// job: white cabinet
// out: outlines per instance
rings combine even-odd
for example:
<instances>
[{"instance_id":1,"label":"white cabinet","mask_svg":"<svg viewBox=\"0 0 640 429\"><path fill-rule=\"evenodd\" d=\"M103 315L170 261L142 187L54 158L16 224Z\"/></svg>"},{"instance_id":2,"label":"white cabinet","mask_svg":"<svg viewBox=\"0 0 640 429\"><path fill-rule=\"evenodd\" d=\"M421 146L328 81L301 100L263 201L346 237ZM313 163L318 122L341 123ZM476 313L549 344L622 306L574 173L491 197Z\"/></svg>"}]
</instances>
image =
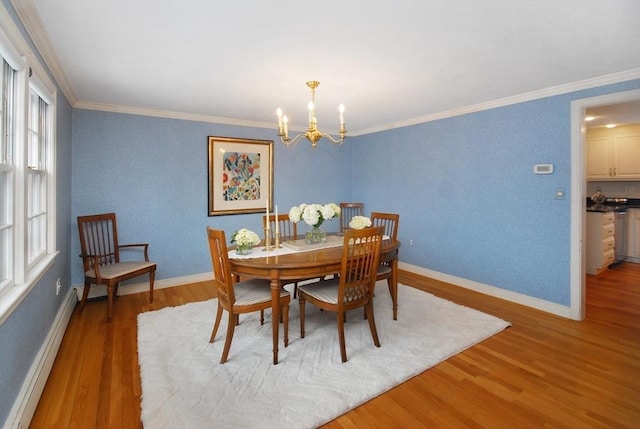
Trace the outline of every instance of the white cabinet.
<instances>
[{"instance_id":1,"label":"white cabinet","mask_svg":"<svg viewBox=\"0 0 640 429\"><path fill-rule=\"evenodd\" d=\"M596 275L606 269L614 262L615 256L615 237L614 239L615 226L614 221L615 217L613 212L587 212L587 216L586 269L586 273Z\"/></svg>"},{"instance_id":2,"label":"white cabinet","mask_svg":"<svg viewBox=\"0 0 640 429\"><path fill-rule=\"evenodd\" d=\"M640 209L628 209L627 230L627 260L630 262L640 263Z\"/></svg>"},{"instance_id":3,"label":"white cabinet","mask_svg":"<svg viewBox=\"0 0 640 429\"><path fill-rule=\"evenodd\" d=\"M589 130L587 137L587 180L640 180L640 125L631 125L610 129L599 129Z\"/></svg>"}]
</instances>

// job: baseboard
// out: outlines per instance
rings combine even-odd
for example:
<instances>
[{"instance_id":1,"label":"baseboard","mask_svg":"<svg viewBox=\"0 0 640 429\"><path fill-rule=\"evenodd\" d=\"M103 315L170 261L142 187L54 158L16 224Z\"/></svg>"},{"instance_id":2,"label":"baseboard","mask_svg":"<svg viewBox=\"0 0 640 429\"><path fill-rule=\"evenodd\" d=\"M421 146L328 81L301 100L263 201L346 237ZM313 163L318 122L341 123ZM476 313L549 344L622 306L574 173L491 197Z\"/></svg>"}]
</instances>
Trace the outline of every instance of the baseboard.
<instances>
[{"instance_id":1,"label":"baseboard","mask_svg":"<svg viewBox=\"0 0 640 429\"><path fill-rule=\"evenodd\" d=\"M208 272L206 273L196 274L159 280L154 280L154 290L177 286L187 284L211 280L213 279L213 272ZM128 295L143 292L147 292L149 289L148 276L143 276L139 279L147 279L147 281L123 285L118 290L118 295ZM88 299L106 296L107 294L106 286L102 285L92 285L90 289ZM84 289L84 285L75 285L78 300L80 300Z\"/></svg>"},{"instance_id":2,"label":"baseboard","mask_svg":"<svg viewBox=\"0 0 640 429\"><path fill-rule=\"evenodd\" d=\"M28 428L51 370L70 319L78 299L71 288L66 295L46 338L37 355L28 373L6 421L3 429L21 429Z\"/></svg>"},{"instance_id":3,"label":"baseboard","mask_svg":"<svg viewBox=\"0 0 640 429\"><path fill-rule=\"evenodd\" d=\"M449 283L454 285L536 309L570 319L570 307L561 305L504 289L443 273L410 264L399 262L399 268L409 272ZM204 281L213 279L213 272L209 272L154 281L154 289L159 289ZM148 291L148 282L127 285L119 289L119 294L124 295ZM106 287L98 285L92 285L90 291L89 298L102 296L106 296ZM81 298L83 286L79 285L77 289L79 300Z\"/></svg>"},{"instance_id":4,"label":"baseboard","mask_svg":"<svg viewBox=\"0 0 640 429\"><path fill-rule=\"evenodd\" d=\"M522 294L462 278L439 272L410 264L399 262L398 267L400 269L448 283L487 295L492 296L539 310L566 318L571 318L570 311L570 307L561 305Z\"/></svg>"}]
</instances>

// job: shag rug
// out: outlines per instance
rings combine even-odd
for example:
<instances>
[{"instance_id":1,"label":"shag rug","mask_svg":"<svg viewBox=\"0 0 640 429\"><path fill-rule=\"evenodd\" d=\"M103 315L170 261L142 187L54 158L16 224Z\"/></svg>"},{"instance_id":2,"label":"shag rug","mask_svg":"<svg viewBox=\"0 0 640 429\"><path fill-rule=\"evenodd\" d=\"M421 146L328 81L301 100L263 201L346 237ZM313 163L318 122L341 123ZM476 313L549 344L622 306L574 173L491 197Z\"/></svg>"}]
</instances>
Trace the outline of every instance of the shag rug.
<instances>
[{"instance_id":1,"label":"shag rug","mask_svg":"<svg viewBox=\"0 0 640 429\"><path fill-rule=\"evenodd\" d=\"M259 324L259 313L241 315L241 323L236 327L228 362L219 364L226 332L226 312L214 343L209 342L217 306L216 299L143 313L138 316L138 349L142 389L142 421L145 429L186 428L314 428L331 420L456 354L505 329L509 323L497 318L434 296L411 287L399 285L399 309L397 321L392 320L391 300L385 282L379 282L376 287L375 316L381 347L374 347L368 324L361 309L348 313L345 328L348 363L341 362L335 313L323 312L307 303L305 337L300 339L298 302L293 299L290 307L289 346L283 347L281 326L278 365L273 365L271 314L266 311L264 326Z\"/></svg>"}]
</instances>

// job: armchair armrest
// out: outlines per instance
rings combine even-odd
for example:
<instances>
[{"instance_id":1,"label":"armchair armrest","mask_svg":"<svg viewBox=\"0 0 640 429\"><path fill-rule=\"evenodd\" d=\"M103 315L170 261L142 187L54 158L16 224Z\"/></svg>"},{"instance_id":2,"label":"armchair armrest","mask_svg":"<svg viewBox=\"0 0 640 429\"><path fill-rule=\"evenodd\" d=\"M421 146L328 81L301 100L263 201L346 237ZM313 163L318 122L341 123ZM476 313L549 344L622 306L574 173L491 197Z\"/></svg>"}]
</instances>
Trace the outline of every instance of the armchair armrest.
<instances>
[{"instance_id":1,"label":"armchair armrest","mask_svg":"<svg viewBox=\"0 0 640 429\"><path fill-rule=\"evenodd\" d=\"M93 269L97 278L98 282L101 282L102 280L99 269L100 265L99 259L101 255L83 254L78 255L83 259L83 263L85 263L88 258L89 262L89 268ZM86 270L86 266L85 264L85 268Z\"/></svg>"},{"instance_id":2,"label":"armchair armrest","mask_svg":"<svg viewBox=\"0 0 640 429\"><path fill-rule=\"evenodd\" d=\"M147 243L131 243L133 244L129 244L119 245L118 247L119 249L126 248L143 247L144 253L144 258L146 262L149 262L148 253L148 248L149 244Z\"/></svg>"}]
</instances>

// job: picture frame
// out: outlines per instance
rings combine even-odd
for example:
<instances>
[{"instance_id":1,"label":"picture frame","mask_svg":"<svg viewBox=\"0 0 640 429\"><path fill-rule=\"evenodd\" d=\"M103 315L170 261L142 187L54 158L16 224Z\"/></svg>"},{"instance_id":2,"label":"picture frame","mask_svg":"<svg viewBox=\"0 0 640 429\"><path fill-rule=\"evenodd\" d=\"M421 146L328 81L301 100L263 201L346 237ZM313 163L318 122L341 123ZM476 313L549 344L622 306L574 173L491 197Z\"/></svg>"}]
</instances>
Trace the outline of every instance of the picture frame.
<instances>
[{"instance_id":1,"label":"picture frame","mask_svg":"<svg viewBox=\"0 0 640 429\"><path fill-rule=\"evenodd\" d=\"M208 136L208 216L270 212L273 199L273 140L263 140L240 138Z\"/></svg>"}]
</instances>

